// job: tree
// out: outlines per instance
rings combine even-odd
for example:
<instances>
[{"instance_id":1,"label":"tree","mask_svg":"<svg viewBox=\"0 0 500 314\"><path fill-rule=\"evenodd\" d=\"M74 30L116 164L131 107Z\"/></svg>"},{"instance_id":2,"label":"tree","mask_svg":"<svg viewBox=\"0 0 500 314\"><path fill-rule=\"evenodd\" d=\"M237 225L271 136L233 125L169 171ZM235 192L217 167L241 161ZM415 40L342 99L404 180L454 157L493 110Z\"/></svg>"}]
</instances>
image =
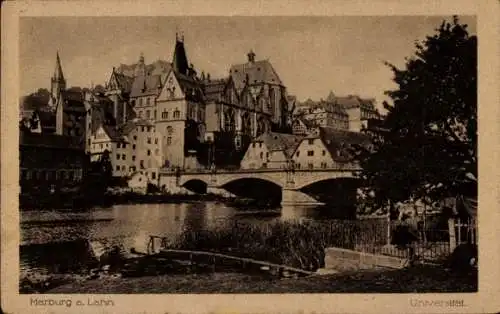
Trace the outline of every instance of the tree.
<instances>
[{"instance_id":1,"label":"tree","mask_svg":"<svg viewBox=\"0 0 500 314\"><path fill-rule=\"evenodd\" d=\"M400 69L386 62L394 74L393 80L400 88L385 93L392 99L392 104L383 103L388 113L377 129L365 130L371 135L373 144L370 150L357 147L357 157L363 170L360 176L365 190L371 191L369 201L382 207L389 201L403 201L411 198L432 201L465 193L472 194L477 193L477 37L469 35L466 25L460 24L456 16L451 23L444 21L432 36L428 36L422 43L417 42L415 56L406 59L405 69Z\"/></svg>"}]
</instances>

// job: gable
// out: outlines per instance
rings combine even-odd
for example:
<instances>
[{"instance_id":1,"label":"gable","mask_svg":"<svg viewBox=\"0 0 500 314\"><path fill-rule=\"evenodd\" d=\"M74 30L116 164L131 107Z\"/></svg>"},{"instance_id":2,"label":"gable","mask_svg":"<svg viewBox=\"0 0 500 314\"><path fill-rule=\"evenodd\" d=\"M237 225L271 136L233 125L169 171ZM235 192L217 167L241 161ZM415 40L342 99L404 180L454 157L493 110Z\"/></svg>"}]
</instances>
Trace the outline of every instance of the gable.
<instances>
[{"instance_id":1,"label":"gable","mask_svg":"<svg viewBox=\"0 0 500 314\"><path fill-rule=\"evenodd\" d=\"M297 158L296 153L298 151L300 151L300 154L299 159L302 155L303 154L307 154L308 149L309 150L316 149L325 150L330 157L333 158L330 151L321 138L317 137L313 137L315 138L304 138L300 143L295 149L291 155L293 158ZM309 144L309 139L314 140L314 144Z\"/></svg>"},{"instance_id":2,"label":"gable","mask_svg":"<svg viewBox=\"0 0 500 314\"><path fill-rule=\"evenodd\" d=\"M159 101L167 101L165 100L184 98L185 96L177 79L175 75L173 70L170 70L168 74L166 76L160 93L157 99Z\"/></svg>"},{"instance_id":3,"label":"gable","mask_svg":"<svg viewBox=\"0 0 500 314\"><path fill-rule=\"evenodd\" d=\"M111 141L111 139L110 137L102 126L102 124L96 131L93 135L93 137L95 140L100 142Z\"/></svg>"}]
</instances>

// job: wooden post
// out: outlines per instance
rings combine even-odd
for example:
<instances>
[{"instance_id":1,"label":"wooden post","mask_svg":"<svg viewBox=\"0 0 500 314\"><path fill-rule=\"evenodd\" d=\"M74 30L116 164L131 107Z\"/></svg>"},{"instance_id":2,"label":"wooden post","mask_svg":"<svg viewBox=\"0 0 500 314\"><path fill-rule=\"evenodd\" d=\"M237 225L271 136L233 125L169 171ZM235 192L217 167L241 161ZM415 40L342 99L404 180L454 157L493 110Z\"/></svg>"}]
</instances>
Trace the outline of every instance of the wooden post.
<instances>
[{"instance_id":1,"label":"wooden post","mask_svg":"<svg viewBox=\"0 0 500 314\"><path fill-rule=\"evenodd\" d=\"M455 226L455 220L452 218L450 218L449 220L448 218L449 236L449 243L450 253L452 253L456 247L457 245L456 241Z\"/></svg>"},{"instance_id":2,"label":"wooden post","mask_svg":"<svg viewBox=\"0 0 500 314\"><path fill-rule=\"evenodd\" d=\"M458 218L458 235L457 240L458 238L457 245L460 245L462 242L461 232L461 228L462 224L461 225L461 220L462 219Z\"/></svg>"}]
</instances>

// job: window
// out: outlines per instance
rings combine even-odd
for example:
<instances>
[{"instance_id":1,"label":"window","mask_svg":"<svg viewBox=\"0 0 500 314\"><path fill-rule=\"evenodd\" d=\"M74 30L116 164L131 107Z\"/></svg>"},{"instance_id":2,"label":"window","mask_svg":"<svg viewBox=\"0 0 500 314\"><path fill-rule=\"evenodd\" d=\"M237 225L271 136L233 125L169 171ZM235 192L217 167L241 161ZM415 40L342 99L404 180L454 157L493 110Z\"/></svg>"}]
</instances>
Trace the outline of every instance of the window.
<instances>
[{"instance_id":1,"label":"window","mask_svg":"<svg viewBox=\"0 0 500 314\"><path fill-rule=\"evenodd\" d=\"M155 144L158 144L158 138L155 138Z\"/></svg>"},{"instance_id":2,"label":"window","mask_svg":"<svg viewBox=\"0 0 500 314\"><path fill-rule=\"evenodd\" d=\"M151 132L151 127L148 126L147 128L147 132Z\"/></svg>"},{"instance_id":3,"label":"window","mask_svg":"<svg viewBox=\"0 0 500 314\"><path fill-rule=\"evenodd\" d=\"M126 167L123 165L121 169L123 171L125 171Z\"/></svg>"},{"instance_id":4,"label":"window","mask_svg":"<svg viewBox=\"0 0 500 314\"><path fill-rule=\"evenodd\" d=\"M313 163L309 163L308 165L308 169L313 169L314 167Z\"/></svg>"},{"instance_id":5,"label":"window","mask_svg":"<svg viewBox=\"0 0 500 314\"><path fill-rule=\"evenodd\" d=\"M144 168L144 160L140 160L140 167L143 168Z\"/></svg>"},{"instance_id":6,"label":"window","mask_svg":"<svg viewBox=\"0 0 500 314\"><path fill-rule=\"evenodd\" d=\"M301 168L301 164L299 163L297 163L295 164L297 169L300 169Z\"/></svg>"},{"instance_id":7,"label":"window","mask_svg":"<svg viewBox=\"0 0 500 314\"><path fill-rule=\"evenodd\" d=\"M314 143L314 139L309 139L308 142L309 145L313 145Z\"/></svg>"},{"instance_id":8,"label":"window","mask_svg":"<svg viewBox=\"0 0 500 314\"><path fill-rule=\"evenodd\" d=\"M134 108L135 106L135 100L131 100L131 104Z\"/></svg>"},{"instance_id":9,"label":"window","mask_svg":"<svg viewBox=\"0 0 500 314\"><path fill-rule=\"evenodd\" d=\"M133 144L132 147L135 151L136 148L136 144Z\"/></svg>"},{"instance_id":10,"label":"window","mask_svg":"<svg viewBox=\"0 0 500 314\"><path fill-rule=\"evenodd\" d=\"M173 134L173 130L172 126L168 126L166 129L168 134L170 135Z\"/></svg>"},{"instance_id":11,"label":"window","mask_svg":"<svg viewBox=\"0 0 500 314\"><path fill-rule=\"evenodd\" d=\"M146 118L149 119L150 117L150 110L146 110Z\"/></svg>"},{"instance_id":12,"label":"window","mask_svg":"<svg viewBox=\"0 0 500 314\"><path fill-rule=\"evenodd\" d=\"M127 144L125 143L123 143L122 146L124 148L126 148Z\"/></svg>"},{"instance_id":13,"label":"window","mask_svg":"<svg viewBox=\"0 0 500 314\"><path fill-rule=\"evenodd\" d=\"M164 111L162 113L162 119L168 119L168 112Z\"/></svg>"},{"instance_id":14,"label":"window","mask_svg":"<svg viewBox=\"0 0 500 314\"><path fill-rule=\"evenodd\" d=\"M141 111L139 111L139 118L142 118L143 112Z\"/></svg>"},{"instance_id":15,"label":"window","mask_svg":"<svg viewBox=\"0 0 500 314\"><path fill-rule=\"evenodd\" d=\"M100 149L103 149L103 144L100 144Z\"/></svg>"},{"instance_id":16,"label":"window","mask_svg":"<svg viewBox=\"0 0 500 314\"><path fill-rule=\"evenodd\" d=\"M266 158L269 158L269 152L266 152Z\"/></svg>"},{"instance_id":17,"label":"window","mask_svg":"<svg viewBox=\"0 0 500 314\"><path fill-rule=\"evenodd\" d=\"M314 151L308 151L307 154L309 156L314 156Z\"/></svg>"},{"instance_id":18,"label":"window","mask_svg":"<svg viewBox=\"0 0 500 314\"><path fill-rule=\"evenodd\" d=\"M152 174L152 179L156 179L156 174L154 171Z\"/></svg>"},{"instance_id":19,"label":"window","mask_svg":"<svg viewBox=\"0 0 500 314\"><path fill-rule=\"evenodd\" d=\"M300 153L300 151L297 151L296 154L297 157L299 157Z\"/></svg>"},{"instance_id":20,"label":"window","mask_svg":"<svg viewBox=\"0 0 500 314\"><path fill-rule=\"evenodd\" d=\"M148 148L147 153L147 155L150 156L151 154L151 152Z\"/></svg>"},{"instance_id":21,"label":"window","mask_svg":"<svg viewBox=\"0 0 500 314\"><path fill-rule=\"evenodd\" d=\"M263 152L260 152L260 158L263 159Z\"/></svg>"},{"instance_id":22,"label":"window","mask_svg":"<svg viewBox=\"0 0 500 314\"><path fill-rule=\"evenodd\" d=\"M259 148L263 147L262 146L262 143L260 141L259 143Z\"/></svg>"},{"instance_id":23,"label":"window","mask_svg":"<svg viewBox=\"0 0 500 314\"><path fill-rule=\"evenodd\" d=\"M252 143L252 147L255 148L256 147L256 143L254 143L256 142Z\"/></svg>"},{"instance_id":24,"label":"window","mask_svg":"<svg viewBox=\"0 0 500 314\"><path fill-rule=\"evenodd\" d=\"M324 156L326 155L326 151L324 149L322 152L323 157Z\"/></svg>"},{"instance_id":25,"label":"window","mask_svg":"<svg viewBox=\"0 0 500 314\"><path fill-rule=\"evenodd\" d=\"M174 112L174 119L176 119L180 118L180 112L177 108Z\"/></svg>"},{"instance_id":26,"label":"window","mask_svg":"<svg viewBox=\"0 0 500 314\"><path fill-rule=\"evenodd\" d=\"M120 171L120 166L117 165L116 167L116 171Z\"/></svg>"},{"instance_id":27,"label":"window","mask_svg":"<svg viewBox=\"0 0 500 314\"><path fill-rule=\"evenodd\" d=\"M155 149L155 155L159 155L159 149Z\"/></svg>"},{"instance_id":28,"label":"window","mask_svg":"<svg viewBox=\"0 0 500 314\"><path fill-rule=\"evenodd\" d=\"M143 132L145 131L145 127L143 125L141 128L142 133Z\"/></svg>"},{"instance_id":29,"label":"window","mask_svg":"<svg viewBox=\"0 0 500 314\"><path fill-rule=\"evenodd\" d=\"M171 145L172 141L172 137L168 137L167 140L167 145Z\"/></svg>"},{"instance_id":30,"label":"window","mask_svg":"<svg viewBox=\"0 0 500 314\"><path fill-rule=\"evenodd\" d=\"M150 98L146 98L146 105L150 105ZM148 114L148 116L149 116L149 115Z\"/></svg>"},{"instance_id":31,"label":"window","mask_svg":"<svg viewBox=\"0 0 500 314\"><path fill-rule=\"evenodd\" d=\"M122 160L126 160L126 155L124 154L122 154Z\"/></svg>"},{"instance_id":32,"label":"window","mask_svg":"<svg viewBox=\"0 0 500 314\"><path fill-rule=\"evenodd\" d=\"M120 158L120 154L116 154L116 159L119 160Z\"/></svg>"},{"instance_id":33,"label":"window","mask_svg":"<svg viewBox=\"0 0 500 314\"><path fill-rule=\"evenodd\" d=\"M157 117L157 112L158 111L154 110L154 117L155 121Z\"/></svg>"},{"instance_id":34,"label":"window","mask_svg":"<svg viewBox=\"0 0 500 314\"><path fill-rule=\"evenodd\" d=\"M322 169L327 168L327 163L326 162L322 162L321 164L321 168L324 168Z\"/></svg>"},{"instance_id":35,"label":"window","mask_svg":"<svg viewBox=\"0 0 500 314\"><path fill-rule=\"evenodd\" d=\"M151 139L149 136L147 139L147 143L150 144L151 144Z\"/></svg>"},{"instance_id":36,"label":"window","mask_svg":"<svg viewBox=\"0 0 500 314\"><path fill-rule=\"evenodd\" d=\"M135 161L136 157L137 156L132 156L132 161Z\"/></svg>"},{"instance_id":37,"label":"window","mask_svg":"<svg viewBox=\"0 0 500 314\"><path fill-rule=\"evenodd\" d=\"M133 138L135 140L137 140L137 136L134 135ZM135 146L135 145L134 144L134 146Z\"/></svg>"},{"instance_id":38,"label":"window","mask_svg":"<svg viewBox=\"0 0 500 314\"><path fill-rule=\"evenodd\" d=\"M139 98L139 106L142 106L143 101L142 98Z\"/></svg>"}]
</instances>

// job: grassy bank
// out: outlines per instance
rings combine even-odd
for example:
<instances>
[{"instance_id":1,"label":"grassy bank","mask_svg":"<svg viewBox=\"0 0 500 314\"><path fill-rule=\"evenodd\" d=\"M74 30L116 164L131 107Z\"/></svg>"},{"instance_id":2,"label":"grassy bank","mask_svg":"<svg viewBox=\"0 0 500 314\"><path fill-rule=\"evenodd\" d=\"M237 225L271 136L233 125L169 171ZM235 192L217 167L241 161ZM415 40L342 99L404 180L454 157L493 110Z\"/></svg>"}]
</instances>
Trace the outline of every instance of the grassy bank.
<instances>
[{"instance_id":1,"label":"grassy bank","mask_svg":"<svg viewBox=\"0 0 500 314\"><path fill-rule=\"evenodd\" d=\"M477 272L463 273L453 273L440 267L420 266L406 269L392 270L366 271L332 275L316 276L292 279L265 279L260 276L234 273L222 273L154 276L133 278L114 278L98 280L91 280L81 283L71 283L46 291L50 293L371 293L415 293L438 292L477 292Z\"/></svg>"}]
</instances>

